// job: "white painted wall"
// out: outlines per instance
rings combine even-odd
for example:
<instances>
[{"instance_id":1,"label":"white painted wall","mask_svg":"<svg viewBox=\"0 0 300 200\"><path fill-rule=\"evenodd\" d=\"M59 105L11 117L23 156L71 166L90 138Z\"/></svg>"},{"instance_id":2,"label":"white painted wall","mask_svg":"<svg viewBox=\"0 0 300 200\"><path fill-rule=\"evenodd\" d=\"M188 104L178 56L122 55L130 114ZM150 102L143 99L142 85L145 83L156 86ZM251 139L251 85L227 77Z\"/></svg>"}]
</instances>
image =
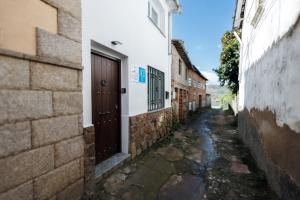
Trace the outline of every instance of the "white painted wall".
<instances>
[{"instance_id":1,"label":"white painted wall","mask_svg":"<svg viewBox=\"0 0 300 200\"><path fill-rule=\"evenodd\" d=\"M243 45L241 51L240 89L239 96L239 110L255 108L262 110L268 109L276 113L277 123L281 126L285 124L289 125L295 131L300 132L300 106L299 102L300 92L300 37L300 29L299 24L292 37L286 37L285 35L296 22L300 13L300 0L265 0L264 11L262 16L256 27L252 26L251 22L256 10L256 2L259 0L247 0L244 24L242 34L242 39Z\"/></svg>"},{"instance_id":2,"label":"white painted wall","mask_svg":"<svg viewBox=\"0 0 300 200\"><path fill-rule=\"evenodd\" d=\"M119 58L122 60L122 87L127 87L127 94L122 94L122 117L127 125L122 125L122 129L128 126L128 117L140 114L147 112L147 84L136 83L130 80L129 75L130 69L135 66L141 66L147 69L148 64L165 73L165 90L171 92L171 83L170 56L168 55L169 35L169 12L169 8L165 0L159 0L165 10L165 30L163 35L154 25L148 17L148 0L128 0L124 1L116 0L88 0L82 2L82 23L83 36L82 40L83 50L83 64L84 68L83 75L83 107L84 127L92 125L91 87L91 49L93 48ZM116 40L122 42L122 45L113 46L110 42ZM171 107L171 98L164 103L166 108ZM94 41L92 46L91 41Z\"/></svg>"}]
</instances>

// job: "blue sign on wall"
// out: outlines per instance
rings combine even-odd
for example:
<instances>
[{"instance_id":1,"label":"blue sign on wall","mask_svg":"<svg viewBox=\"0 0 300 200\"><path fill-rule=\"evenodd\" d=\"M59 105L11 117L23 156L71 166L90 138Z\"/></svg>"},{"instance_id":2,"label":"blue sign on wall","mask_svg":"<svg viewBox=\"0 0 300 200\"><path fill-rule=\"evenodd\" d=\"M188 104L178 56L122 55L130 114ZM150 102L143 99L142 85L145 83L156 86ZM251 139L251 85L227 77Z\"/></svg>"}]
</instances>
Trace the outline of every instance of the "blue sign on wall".
<instances>
[{"instance_id":1,"label":"blue sign on wall","mask_svg":"<svg viewBox=\"0 0 300 200\"><path fill-rule=\"evenodd\" d=\"M139 83L146 83L146 70L144 68L140 67L139 68Z\"/></svg>"}]
</instances>

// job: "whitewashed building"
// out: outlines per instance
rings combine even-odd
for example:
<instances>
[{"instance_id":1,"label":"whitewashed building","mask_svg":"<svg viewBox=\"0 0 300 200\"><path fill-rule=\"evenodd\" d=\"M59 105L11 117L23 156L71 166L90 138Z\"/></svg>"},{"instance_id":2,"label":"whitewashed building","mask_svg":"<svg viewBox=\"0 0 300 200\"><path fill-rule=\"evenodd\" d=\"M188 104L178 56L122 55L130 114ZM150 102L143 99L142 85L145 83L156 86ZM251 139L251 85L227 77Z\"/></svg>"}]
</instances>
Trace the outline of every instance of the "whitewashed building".
<instances>
[{"instance_id":1,"label":"whitewashed building","mask_svg":"<svg viewBox=\"0 0 300 200\"><path fill-rule=\"evenodd\" d=\"M130 154L134 157L150 146L160 138L169 132L171 112L171 59L172 15L180 10L179 0L132 0L128 1L106 0L91 0L82 2L82 29L83 35L82 39L83 79L83 124L86 136L95 134L95 141L89 141L95 144L95 151L90 154L91 159L96 156L96 165L114 156L126 157Z\"/></svg>"},{"instance_id":2,"label":"whitewashed building","mask_svg":"<svg viewBox=\"0 0 300 200\"><path fill-rule=\"evenodd\" d=\"M245 142L250 148L261 169L266 172L268 180L272 187L279 195L283 199L299 199L300 193L300 162L299 158L300 148L300 77L300 0L238 0L234 23L234 27L238 28L242 27L242 33L240 67L239 118L239 130Z\"/></svg>"}]
</instances>

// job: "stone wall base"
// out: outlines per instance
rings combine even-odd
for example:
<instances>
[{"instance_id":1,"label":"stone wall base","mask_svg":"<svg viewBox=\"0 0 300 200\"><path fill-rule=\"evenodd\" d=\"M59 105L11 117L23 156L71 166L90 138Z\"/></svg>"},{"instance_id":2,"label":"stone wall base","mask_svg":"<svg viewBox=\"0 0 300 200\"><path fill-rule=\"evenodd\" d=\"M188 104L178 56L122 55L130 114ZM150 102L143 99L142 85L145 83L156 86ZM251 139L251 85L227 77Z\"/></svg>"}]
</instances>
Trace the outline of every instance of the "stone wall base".
<instances>
[{"instance_id":1,"label":"stone wall base","mask_svg":"<svg viewBox=\"0 0 300 200\"><path fill-rule=\"evenodd\" d=\"M85 144L84 163L84 185L85 185L84 189L84 193L85 199L92 199L94 195L95 187L96 183L95 176L95 169L96 165L95 158L95 131L93 126L91 127L84 128L84 138Z\"/></svg>"},{"instance_id":2,"label":"stone wall base","mask_svg":"<svg viewBox=\"0 0 300 200\"><path fill-rule=\"evenodd\" d=\"M171 132L172 114L172 108L168 108L166 109L160 110L156 112L146 113L136 116L130 117L130 151L133 159L138 155L145 150L150 147L161 138L167 135Z\"/></svg>"},{"instance_id":3,"label":"stone wall base","mask_svg":"<svg viewBox=\"0 0 300 200\"><path fill-rule=\"evenodd\" d=\"M244 142L249 148L258 165L266 174L269 184L273 189L282 199L291 200L300 199L300 189L299 185L300 179L300 162L299 158L300 150L300 134L292 131L286 125L283 127L278 127L276 124L276 119L274 114L269 111L259 111L254 109L249 112L246 108L244 111L239 113L238 117L239 121L239 132Z\"/></svg>"}]
</instances>

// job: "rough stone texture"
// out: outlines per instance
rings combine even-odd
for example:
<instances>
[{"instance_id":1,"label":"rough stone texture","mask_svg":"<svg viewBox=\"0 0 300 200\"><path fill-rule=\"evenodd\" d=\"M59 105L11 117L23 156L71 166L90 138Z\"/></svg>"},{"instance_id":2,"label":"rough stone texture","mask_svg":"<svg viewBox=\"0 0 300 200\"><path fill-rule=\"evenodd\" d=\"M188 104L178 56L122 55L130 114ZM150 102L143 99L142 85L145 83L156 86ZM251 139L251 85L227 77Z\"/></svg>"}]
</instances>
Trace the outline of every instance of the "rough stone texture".
<instances>
[{"instance_id":1,"label":"rough stone texture","mask_svg":"<svg viewBox=\"0 0 300 200\"><path fill-rule=\"evenodd\" d=\"M81 114L82 112L82 93L80 92L54 92L53 98L54 110L55 115L59 115L76 114Z\"/></svg>"},{"instance_id":2,"label":"rough stone texture","mask_svg":"<svg viewBox=\"0 0 300 200\"><path fill-rule=\"evenodd\" d=\"M171 129L172 115L172 108L166 109L151 113L146 113L141 115L130 117L130 150L133 158L149 147L159 139L169 134Z\"/></svg>"},{"instance_id":3,"label":"rough stone texture","mask_svg":"<svg viewBox=\"0 0 300 200\"><path fill-rule=\"evenodd\" d=\"M49 171L54 168L54 150L53 146L46 146L48 147L41 148L18 154L18 155L6 158L0 160L0 171L1 177L0 188L0 192L4 191L20 184L31 179Z\"/></svg>"},{"instance_id":4,"label":"rough stone texture","mask_svg":"<svg viewBox=\"0 0 300 200\"><path fill-rule=\"evenodd\" d=\"M33 185L32 181L29 181L15 188L4 193L0 194L0 200L32 200L33 198Z\"/></svg>"},{"instance_id":5,"label":"rough stone texture","mask_svg":"<svg viewBox=\"0 0 300 200\"><path fill-rule=\"evenodd\" d=\"M78 42L81 42L81 36L82 38L81 31L81 22L77 19L73 17L67 13L61 10L59 10L58 15L58 33L64 36L74 40Z\"/></svg>"},{"instance_id":6,"label":"rough stone texture","mask_svg":"<svg viewBox=\"0 0 300 200\"><path fill-rule=\"evenodd\" d=\"M35 179L34 184L35 191L34 198L38 200L43 200L48 198L51 197L58 192L62 191L62 189L73 183L78 179L80 178L80 159L74 161L52 171L46 174Z\"/></svg>"},{"instance_id":7,"label":"rough stone texture","mask_svg":"<svg viewBox=\"0 0 300 200\"><path fill-rule=\"evenodd\" d=\"M58 18L58 34L53 34L44 30L37 28L36 41L36 55L28 55L0 48L0 173L1 177L0 188L0 200L36 200L43 199L47 200L76 199L81 196L83 186L78 183L83 183L84 169L84 152L82 120L82 89L81 34L81 0L41 0L57 8Z\"/></svg>"},{"instance_id":8,"label":"rough stone texture","mask_svg":"<svg viewBox=\"0 0 300 200\"><path fill-rule=\"evenodd\" d=\"M34 91L10 91L2 90L0 93L0 124L6 123L12 121L19 120L34 119L51 116L53 111L52 110L52 92Z\"/></svg>"},{"instance_id":9,"label":"rough stone texture","mask_svg":"<svg viewBox=\"0 0 300 200\"><path fill-rule=\"evenodd\" d=\"M95 131L93 126L91 127L84 128L85 151L84 160L84 178L85 190L86 196L93 196L95 189L95 142Z\"/></svg>"},{"instance_id":10,"label":"rough stone texture","mask_svg":"<svg viewBox=\"0 0 300 200\"><path fill-rule=\"evenodd\" d=\"M45 119L34 121L32 123L32 130L33 146L36 147L43 145L48 144L59 141L63 139L69 138L74 136L79 135L78 127L78 123L77 116L68 116L64 117L61 117Z\"/></svg>"},{"instance_id":11,"label":"rough stone texture","mask_svg":"<svg viewBox=\"0 0 300 200\"><path fill-rule=\"evenodd\" d=\"M239 113L239 131L245 143L250 149L253 156L261 169L265 171L269 183L272 187L282 199L298 199L300 195L300 186L299 188L300 174L299 169L300 163L298 157L300 150L299 145L300 139L300 135L294 132L286 126L282 128L276 124L276 118L272 112L268 111L258 111L254 109L250 112L246 109L244 111Z\"/></svg>"},{"instance_id":12,"label":"rough stone texture","mask_svg":"<svg viewBox=\"0 0 300 200\"><path fill-rule=\"evenodd\" d=\"M80 200L81 197L83 192L84 183L83 179L81 179L76 182L68 187L57 195L57 200Z\"/></svg>"},{"instance_id":13,"label":"rough stone texture","mask_svg":"<svg viewBox=\"0 0 300 200\"><path fill-rule=\"evenodd\" d=\"M247 165L235 162L233 162L230 169L231 169L231 171L235 173L250 174L251 172L249 170Z\"/></svg>"},{"instance_id":14,"label":"rough stone texture","mask_svg":"<svg viewBox=\"0 0 300 200\"><path fill-rule=\"evenodd\" d=\"M8 57L0 56L0 88L11 89L16 89L14 88L21 89L25 89L29 88L29 62L24 60L16 59Z\"/></svg>"},{"instance_id":15,"label":"rough stone texture","mask_svg":"<svg viewBox=\"0 0 300 200\"><path fill-rule=\"evenodd\" d=\"M33 63L31 66L31 85L33 89L59 90L74 90L78 88L77 85L78 78L77 75L77 70L74 70L61 67L57 67L53 65L49 65L38 63Z\"/></svg>"},{"instance_id":16,"label":"rough stone texture","mask_svg":"<svg viewBox=\"0 0 300 200\"><path fill-rule=\"evenodd\" d=\"M81 0L42 0L46 2L47 2L57 8L62 9L68 12L78 19L80 20L81 18Z\"/></svg>"},{"instance_id":17,"label":"rough stone texture","mask_svg":"<svg viewBox=\"0 0 300 200\"><path fill-rule=\"evenodd\" d=\"M44 57L57 58L55 59L66 61L77 64L81 64L81 44L74 41L58 35L50 33L41 29L37 29L37 55L40 56Z\"/></svg>"},{"instance_id":18,"label":"rough stone texture","mask_svg":"<svg viewBox=\"0 0 300 200\"><path fill-rule=\"evenodd\" d=\"M30 149L31 145L31 136L30 123L28 122L20 122L22 123L10 124L6 124L2 126L0 126L0 158L11 154L13 153L17 153L23 150Z\"/></svg>"},{"instance_id":19,"label":"rough stone texture","mask_svg":"<svg viewBox=\"0 0 300 200\"><path fill-rule=\"evenodd\" d=\"M83 77L82 76L82 72L80 72L82 71L78 72L78 87L81 88L82 88L82 83Z\"/></svg>"},{"instance_id":20,"label":"rough stone texture","mask_svg":"<svg viewBox=\"0 0 300 200\"><path fill-rule=\"evenodd\" d=\"M57 167L69 162L75 159L76 158L82 157L84 152L84 145L83 136L79 136L79 137L74 138L60 142L56 144L55 145L55 166Z\"/></svg>"},{"instance_id":21,"label":"rough stone texture","mask_svg":"<svg viewBox=\"0 0 300 200\"><path fill-rule=\"evenodd\" d=\"M79 115L78 118L78 126L79 132L82 136L84 132L83 131L83 115Z\"/></svg>"},{"instance_id":22,"label":"rough stone texture","mask_svg":"<svg viewBox=\"0 0 300 200\"><path fill-rule=\"evenodd\" d=\"M30 55L12 51L11 50L3 49L0 48L0 55L1 55L17 59L25 60L35 62L39 62L39 63L55 65L72 69L81 70L83 69L83 67L81 63L75 64L74 63L62 60L58 60L54 58L44 57L37 56L33 55Z\"/></svg>"},{"instance_id":23,"label":"rough stone texture","mask_svg":"<svg viewBox=\"0 0 300 200\"><path fill-rule=\"evenodd\" d=\"M177 161L182 160L184 155L182 151L174 147L170 146L168 147L163 147L158 149L157 152L159 154L165 158L166 160L171 161Z\"/></svg>"}]
</instances>

